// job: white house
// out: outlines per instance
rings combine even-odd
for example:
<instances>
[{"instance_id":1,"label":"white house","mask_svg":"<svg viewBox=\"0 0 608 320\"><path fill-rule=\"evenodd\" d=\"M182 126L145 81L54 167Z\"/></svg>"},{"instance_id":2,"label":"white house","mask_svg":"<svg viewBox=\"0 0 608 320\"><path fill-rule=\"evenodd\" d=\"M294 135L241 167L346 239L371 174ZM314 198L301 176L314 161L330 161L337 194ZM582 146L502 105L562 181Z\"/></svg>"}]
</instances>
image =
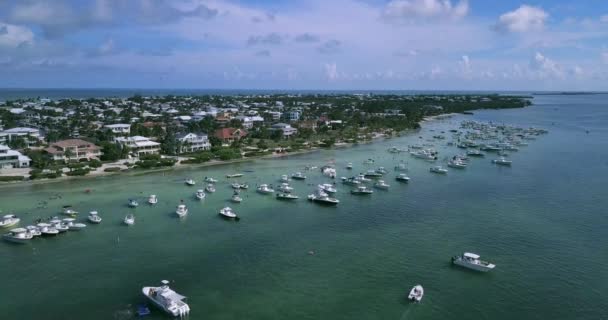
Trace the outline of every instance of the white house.
<instances>
[{"instance_id":1,"label":"white house","mask_svg":"<svg viewBox=\"0 0 608 320\"><path fill-rule=\"evenodd\" d=\"M104 128L111 130L115 135L122 136L129 135L130 133L130 129L131 125L129 124L111 124L109 125L105 125Z\"/></svg>"},{"instance_id":2,"label":"white house","mask_svg":"<svg viewBox=\"0 0 608 320\"><path fill-rule=\"evenodd\" d=\"M187 153L208 150L212 147L206 134L185 133L177 135L177 139L181 144L180 153Z\"/></svg>"},{"instance_id":3,"label":"white house","mask_svg":"<svg viewBox=\"0 0 608 320\"><path fill-rule=\"evenodd\" d=\"M276 123L278 124L273 124L270 129L270 130L274 131L278 131L278 130L282 131L283 137L287 138L297 133L297 129L292 127L288 124L284 123Z\"/></svg>"},{"instance_id":4,"label":"white house","mask_svg":"<svg viewBox=\"0 0 608 320\"><path fill-rule=\"evenodd\" d=\"M8 147L4 145L0 145L0 168L26 168L30 166L31 159L28 157L23 155L19 152L15 150L12 150Z\"/></svg>"},{"instance_id":5,"label":"white house","mask_svg":"<svg viewBox=\"0 0 608 320\"><path fill-rule=\"evenodd\" d=\"M17 137L25 138L25 139L29 146L37 142L42 139L39 130L34 128L21 127L17 127L1 131L0 132L0 143L6 144Z\"/></svg>"},{"instance_id":6,"label":"white house","mask_svg":"<svg viewBox=\"0 0 608 320\"><path fill-rule=\"evenodd\" d=\"M122 137L116 138L116 142L120 143L122 145L130 148L132 153L139 157L143 155L160 154L160 143L152 141L149 138L141 136L134 136L132 137Z\"/></svg>"}]
</instances>

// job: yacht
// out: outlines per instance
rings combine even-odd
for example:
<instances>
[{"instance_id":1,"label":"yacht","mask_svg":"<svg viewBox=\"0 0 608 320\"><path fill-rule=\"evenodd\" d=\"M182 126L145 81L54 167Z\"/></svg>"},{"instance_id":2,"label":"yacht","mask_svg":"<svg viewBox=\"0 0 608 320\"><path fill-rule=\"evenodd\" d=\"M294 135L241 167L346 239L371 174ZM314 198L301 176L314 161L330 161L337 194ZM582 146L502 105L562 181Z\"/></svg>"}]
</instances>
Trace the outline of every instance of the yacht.
<instances>
[{"instance_id":1,"label":"yacht","mask_svg":"<svg viewBox=\"0 0 608 320\"><path fill-rule=\"evenodd\" d=\"M361 174L356 177L357 180L363 183L364 182L371 182L372 180L368 178L365 177L365 175Z\"/></svg>"},{"instance_id":2,"label":"yacht","mask_svg":"<svg viewBox=\"0 0 608 320\"><path fill-rule=\"evenodd\" d=\"M297 180L302 180L306 179L306 176L300 172L297 172L291 175L292 179Z\"/></svg>"},{"instance_id":3,"label":"yacht","mask_svg":"<svg viewBox=\"0 0 608 320\"><path fill-rule=\"evenodd\" d=\"M291 180L287 175L282 175L280 179L280 182L287 183Z\"/></svg>"},{"instance_id":4,"label":"yacht","mask_svg":"<svg viewBox=\"0 0 608 320\"><path fill-rule=\"evenodd\" d=\"M474 149L470 150L469 149L466 153L467 156L474 157L484 157L485 155L481 151Z\"/></svg>"},{"instance_id":5,"label":"yacht","mask_svg":"<svg viewBox=\"0 0 608 320\"><path fill-rule=\"evenodd\" d=\"M480 256L473 253L466 252L461 255L456 256L452 257L452 262L453 264L468 268L474 270L478 271L485 272L489 271L495 268L494 264L484 261L480 260Z\"/></svg>"},{"instance_id":6,"label":"yacht","mask_svg":"<svg viewBox=\"0 0 608 320\"><path fill-rule=\"evenodd\" d=\"M2 228L6 228L11 227L19 223L20 221L21 220L14 215L10 214L10 215L4 215L0 221L0 227Z\"/></svg>"},{"instance_id":7,"label":"yacht","mask_svg":"<svg viewBox=\"0 0 608 320\"><path fill-rule=\"evenodd\" d=\"M336 169L332 166L328 166L330 165L322 167L321 171L323 175L329 177L333 179L335 178L337 174Z\"/></svg>"},{"instance_id":8,"label":"yacht","mask_svg":"<svg viewBox=\"0 0 608 320\"><path fill-rule=\"evenodd\" d=\"M447 174L448 170L440 166L435 166L430 168L430 172L440 174Z\"/></svg>"},{"instance_id":9,"label":"yacht","mask_svg":"<svg viewBox=\"0 0 608 320\"><path fill-rule=\"evenodd\" d=\"M187 179L186 181L185 179L185 184L189 186L193 186L197 183L192 179Z\"/></svg>"},{"instance_id":10,"label":"yacht","mask_svg":"<svg viewBox=\"0 0 608 320\"><path fill-rule=\"evenodd\" d=\"M262 184L257 188L257 192L264 194L267 194L274 193L274 190L271 188L266 184Z\"/></svg>"},{"instance_id":11,"label":"yacht","mask_svg":"<svg viewBox=\"0 0 608 320\"><path fill-rule=\"evenodd\" d=\"M294 189L287 183L283 183L276 189L279 191L283 193L291 193Z\"/></svg>"},{"instance_id":12,"label":"yacht","mask_svg":"<svg viewBox=\"0 0 608 320\"><path fill-rule=\"evenodd\" d=\"M165 280L161 280L162 285L159 287L143 287L142 291L144 295L157 306L167 313L175 317L179 316L183 317L188 315L190 311L188 304L183 301L187 298L168 288L169 281Z\"/></svg>"},{"instance_id":13,"label":"yacht","mask_svg":"<svg viewBox=\"0 0 608 320\"><path fill-rule=\"evenodd\" d=\"M129 226L134 224L135 222L135 216L132 214L127 214L123 220L124 224L128 225Z\"/></svg>"},{"instance_id":14,"label":"yacht","mask_svg":"<svg viewBox=\"0 0 608 320\"><path fill-rule=\"evenodd\" d=\"M506 166L511 166L512 162L511 160L508 160L503 157L501 157L501 158L493 160L492 159L492 163L499 165Z\"/></svg>"},{"instance_id":15,"label":"yacht","mask_svg":"<svg viewBox=\"0 0 608 320\"><path fill-rule=\"evenodd\" d=\"M411 290L408 296L408 300L418 303L419 302L422 300L424 294L424 290L422 286L420 285L415 285Z\"/></svg>"},{"instance_id":16,"label":"yacht","mask_svg":"<svg viewBox=\"0 0 608 320\"><path fill-rule=\"evenodd\" d=\"M295 195L288 193L277 193L276 196L277 199L282 200L296 200L300 198L296 195Z\"/></svg>"},{"instance_id":17,"label":"yacht","mask_svg":"<svg viewBox=\"0 0 608 320\"><path fill-rule=\"evenodd\" d=\"M347 170L352 170L353 168L353 164L349 162L346 167Z\"/></svg>"},{"instance_id":18,"label":"yacht","mask_svg":"<svg viewBox=\"0 0 608 320\"><path fill-rule=\"evenodd\" d=\"M40 236L43 234L37 226L30 225L26 227L27 231L35 237Z\"/></svg>"},{"instance_id":19,"label":"yacht","mask_svg":"<svg viewBox=\"0 0 608 320\"><path fill-rule=\"evenodd\" d=\"M388 173L388 171L383 167L379 167L374 171L377 173L382 175Z\"/></svg>"},{"instance_id":20,"label":"yacht","mask_svg":"<svg viewBox=\"0 0 608 320\"><path fill-rule=\"evenodd\" d=\"M59 231L51 225L47 223L40 223L36 225L39 229L43 237L44 236L54 236L60 233L59 232Z\"/></svg>"},{"instance_id":21,"label":"yacht","mask_svg":"<svg viewBox=\"0 0 608 320\"><path fill-rule=\"evenodd\" d=\"M242 199L239 194L238 191L235 191L232 196L231 199L231 201L235 203L239 203L242 202Z\"/></svg>"},{"instance_id":22,"label":"yacht","mask_svg":"<svg viewBox=\"0 0 608 320\"><path fill-rule=\"evenodd\" d=\"M375 188L385 190L389 189L390 185L388 184L383 180L378 180L374 185Z\"/></svg>"},{"instance_id":23,"label":"yacht","mask_svg":"<svg viewBox=\"0 0 608 320\"><path fill-rule=\"evenodd\" d=\"M400 182L405 182L405 183L409 182L410 178L406 175L402 173L398 175L397 175L395 179Z\"/></svg>"},{"instance_id":24,"label":"yacht","mask_svg":"<svg viewBox=\"0 0 608 320\"><path fill-rule=\"evenodd\" d=\"M205 199L206 195L204 191L205 190L200 189L196 191L195 196L198 200L202 200Z\"/></svg>"},{"instance_id":25,"label":"yacht","mask_svg":"<svg viewBox=\"0 0 608 320\"><path fill-rule=\"evenodd\" d=\"M218 182L219 181L211 177L205 177L204 180L206 183L210 183L213 184Z\"/></svg>"},{"instance_id":26,"label":"yacht","mask_svg":"<svg viewBox=\"0 0 608 320\"><path fill-rule=\"evenodd\" d=\"M214 193L216 190L214 185L213 184L209 184L205 187L205 191L207 191L209 193Z\"/></svg>"},{"instance_id":27,"label":"yacht","mask_svg":"<svg viewBox=\"0 0 608 320\"><path fill-rule=\"evenodd\" d=\"M250 187L246 184L241 184L237 182L231 184L232 188L236 190L243 189L247 189Z\"/></svg>"},{"instance_id":28,"label":"yacht","mask_svg":"<svg viewBox=\"0 0 608 320\"><path fill-rule=\"evenodd\" d=\"M308 195L308 200L322 204L331 205L337 205L339 202L339 200L335 198L329 196L321 190L317 190L316 193L315 193Z\"/></svg>"},{"instance_id":29,"label":"yacht","mask_svg":"<svg viewBox=\"0 0 608 320\"><path fill-rule=\"evenodd\" d=\"M341 179L344 184L351 185L357 185L361 184L361 181L358 180L354 177L349 178L343 177Z\"/></svg>"},{"instance_id":30,"label":"yacht","mask_svg":"<svg viewBox=\"0 0 608 320\"><path fill-rule=\"evenodd\" d=\"M366 177L374 178L378 178L383 176L383 174L378 172L374 170L369 170L363 175Z\"/></svg>"},{"instance_id":31,"label":"yacht","mask_svg":"<svg viewBox=\"0 0 608 320\"><path fill-rule=\"evenodd\" d=\"M328 184L322 184L318 185L318 188L329 194L333 194L337 192L337 190L334 185L330 184L326 183Z\"/></svg>"},{"instance_id":32,"label":"yacht","mask_svg":"<svg viewBox=\"0 0 608 320\"><path fill-rule=\"evenodd\" d=\"M75 219L73 218L65 218L64 220L63 218L63 223L68 226L69 230L72 231L79 231L85 228L86 226L85 224L81 223L75 223Z\"/></svg>"},{"instance_id":33,"label":"yacht","mask_svg":"<svg viewBox=\"0 0 608 320\"><path fill-rule=\"evenodd\" d=\"M220 216L221 216L228 219L232 219L239 220L239 218L233 210L229 207L223 207L219 212Z\"/></svg>"},{"instance_id":34,"label":"yacht","mask_svg":"<svg viewBox=\"0 0 608 320\"><path fill-rule=\"evenodd\" d=\"M373 190L370 189L365 186L359 186L355 189L351 190L351 194L360 195L369 195L373 193Z\"/></svg>"},{"instance_id":35,"label":"yacht","mask_svg":"<svg viewBox=\"0 0 608 320\"><path fill-rule=\"evenodd\" d=\"M96 224L97 224L101 223L102 219L98 214L98 212L96 211L91 211L89 214L88 218L87 218L89 222Z\"/></svg>"},{"instance_id":36,"label":"yacht","mask_svg":"<svg viewBox=\"0 0 608 320\"><path fill-rule=\"evenodd\" d=\"M10 242L24 244L22 243L26 243L33 238L33 234L29 233L27 229L23 228L14 228L16 229L12 229L7 233L3 235L3 239Z\"/></svg>"},{"instance_id":37,"label":"yacht","mask_svg":"<svg viewBox=\"0 0 608 320\"><path fill-rule=\"evenodd\" d=\"M188 213L188 209L185 204L181 204L177 206L176 211L177 216L181 218L181 217L185 217Z\"/></svg>"},{"instance_id":38,"label":"yacht","mask_svg":"<svg viewBox=\"0 0 608 320\"><path fill-rule=\"evenodd\" d=\"M451 159L453 160L449 160L447 166L451 168L462 169L466 168L467 166L467 165L463 160L457 159Z\"/></svg>"},{"instance_id":39,"label":"yacht","mask_svg":"<svg viewBox=\"0 0 608 320\"><path fill-rule=\"evenodd\" d=\"M156 195L150 195L148 199L148 203L152 205L156 204L158 203L158 199Z\"/></svg>"},{"instance_id":40,"label":"yacht","mask_svg":"<svg viewBox=\"0 0 608 320\"><path fill-rule=\"evenodd\" d=\"M67 205L69 206L64 206L62 209L62 213L65 215L72 217L77 217L75 216L79 213L71 208L73 207L71 206Z\"/></svg>"},{"instance_id":41,"label":"yacht","mask_svg":"<svg viewBox=\"0 0 608 320\"><path fill-rule=\"evenodd\" d=\"M135 200L133 199L129 199L128 205L129 207L134 208L138 207L139 203Z\"/></svg>"},{"instance_id":42,"label":"yacht","mask_svg":"<svg viewBox=\"0 0 608 320\"><path fill-rule=\"evenodd\" d=\"M240 173L233 173L235 174L230 174L226 175L226 178L234 178L241 177L244 175Z\"/></svg>"},{"instance_id":43,"label":"yacht","mask_svg":"<svg viewBox=\"0 0 608 320\"><path fill-rule=\"evenodd\" d=\"M69 230L69 227L65 224L59 219L58 218L54 218L49 221L49 222L55 229L61 233L65 232Z\"/></svg>"}]
</instances>

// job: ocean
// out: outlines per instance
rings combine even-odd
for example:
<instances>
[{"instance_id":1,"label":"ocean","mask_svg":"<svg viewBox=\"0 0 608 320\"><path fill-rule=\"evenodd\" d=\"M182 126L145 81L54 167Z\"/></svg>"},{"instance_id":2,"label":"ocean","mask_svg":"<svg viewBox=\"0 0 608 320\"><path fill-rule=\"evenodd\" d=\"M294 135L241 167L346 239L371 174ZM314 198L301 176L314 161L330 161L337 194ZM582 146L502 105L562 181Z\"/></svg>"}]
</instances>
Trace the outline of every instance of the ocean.
<instances>
[{"instance_id":1,"label":"ocean","mask_svg":"<svg viewBox=\"0 0 608 320\"><path fill-rule=\"evenodd\" d=\"M0 312L3 319L135 319L135 306L146 301L140 289L168 279L175 290L187 297L192 310L189 319L544 319L608 319L608 250L604 247L608 239L608 196L608 122L607 95L544 95L535 97L533 106L524 109L486 110L424 123L422 129L400 137L356 146L281 158L202 168L191 168L132 176L109 176L44 184L0 186L0 210L21 216L24 226L38 218L59 215L62 205L73 205L83 220L90 210L97 210L104 222L52 238L35 239L25 246L0 242L2 284ZM511 152L512 167L499 167L490 163L491 157L472 159L469 167L463 171L452 170L445 176L429 173L430 163L402 154L387 153L390 146L405 147L428 139L439 132L457 128L463 119L543 128L550 131L517 152ZM381 166L390 169L385 179L392 187L367 197L350 195L348 186L337 183L339 203L337 207L318 206L303 199L319 183L328 181L318 170L304 171L306 165L320 166L335 162L340 177ZM232 191L226 173L244 172L241 182L278 184L280 175L303 170L309 179L291 182L301 200L286 203L250 190L243 193L243 204L228 203ZM450 265L450 257L465 251L475 252L497 265L496 270L483 275ZM206 175L219 179L216 192L199 202L193 196ZM397 184L393 167L402 160L408 163L410 184ZM425 286L425 297L419 305L406 302L407 293L416 283ZM435 142L441 163L461 150L445 144L447 140ZM243 218L238 222L224 221L216 213L228 204ZM174 210L183 199L191 211L185 219L175 218ZM121 223L127 212L136 214L136 225L128 227ZM158 194L159 203L152 207L145 204L148 194ZM153 308L149 319L168 319L166 315ZM186 187L182 181L190 176L199 182L196 187ZM139 199L140 205L136 210L126 207L129 198ZM343 169L349 161L355 166L351 174ZM373 166L363 165L368 157L377 160Z\"/></svg>"}]
</instances>

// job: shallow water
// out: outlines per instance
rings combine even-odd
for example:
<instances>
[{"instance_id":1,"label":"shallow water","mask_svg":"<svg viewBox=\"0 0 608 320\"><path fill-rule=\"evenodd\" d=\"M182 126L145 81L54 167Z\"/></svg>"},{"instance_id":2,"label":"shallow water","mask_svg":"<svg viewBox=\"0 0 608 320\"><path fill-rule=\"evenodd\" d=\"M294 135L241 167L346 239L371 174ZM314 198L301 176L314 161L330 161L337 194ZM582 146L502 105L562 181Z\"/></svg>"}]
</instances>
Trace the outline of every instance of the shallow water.
<instances>
[{"instance_id":1,"label":"shallow water","mask_svg":"<svg viewBox=\"0 0 608 320\"><path fill-rule=\"evenodd\" d=\"M133 319L136 304L142 303L141 286L156 285L162 279L172 280L172 287L189 298L192 319L471 319L608 319L608 250L604 249L607 238L608 112L605 105L606 95L585 96L536 96L535 105L525 109L475 112L475 116L459 116L424 124L422 130L403 137L344 149L328 150L285 158L126 177L119 176L0 188L0 210L17 213L26 223L58 213L63 205L72 204L84 218L89 210L98 210L104 221L78 233L74 232L20 246L0 242L0 273L5 277L0 295L2 319ZM510 156L514 165L509 169L492 165L489 158L472 160L470 167L463 171L451 170L447 176L429 174L430 164L405 154L394 155L385 151L390 146L405 146L457 126L463 118L545 128L551 131ZM243 192L243 204L228 203L232 191L224 174L251 169L239 181L248 182L251 188L260 183L277 183L281 174L290 174L312 164L319 166L334 160L341 176L350 173L343 169L348 161L355 165L354 173L368 170L362 161L374 157L377 166L391 168L402 159L409 163L411 183L398 185L391 169L385 180L392 185L389 191L377 191L369 197L350 196L348 187L338 184L340 205L334 208L315 205L302 200L287 203L251 191ZM450 266L450 257L463 251L472 251L497 264L496 271L480 274ZM291 182L302 199L325 179L316 170L307 172L308 180ZM193 195L206 175L220 179L216 192L200 202ZM423 284L426 294L421 304L413 305L404 301L408 291L415 284ZM220 219L216 212L228 204L243 218L238 224ZM191 210L187 218L178 220L173 212L182 198ZM460 151L455 147L439 146L446 141L436 143L441 161ZM133 227L122 226L122 218L131 211L138 217ZM147 194L158 194L160 201L154 208L146 204ZM200 182L197 187L186 187L182 181L189 176ZM141 205L134 210L127 207L128 198L137 198ZM163 319L167 316L154 309L149 319ZM49 201L45 208L37 208L42 200ZM59 193L61 199L48 200Z\"/></svg>"}]
</instances>

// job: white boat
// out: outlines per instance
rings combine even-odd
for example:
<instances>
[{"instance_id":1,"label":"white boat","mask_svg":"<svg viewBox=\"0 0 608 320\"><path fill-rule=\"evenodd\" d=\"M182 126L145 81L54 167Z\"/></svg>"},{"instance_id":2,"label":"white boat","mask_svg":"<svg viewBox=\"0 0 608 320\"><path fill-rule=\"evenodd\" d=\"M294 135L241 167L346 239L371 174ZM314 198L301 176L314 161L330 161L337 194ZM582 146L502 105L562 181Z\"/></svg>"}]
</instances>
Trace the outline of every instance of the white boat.
<instances>
[{"instance_id":1,"label":"white boat","mask_svg":"<svg viewBox=\"0 0 608 320\"><path fill-rule=\"evenodd\" d=\"M235 191L231 198L231 201L235 203L239 203L242 202L242 199L239 194L238 191Z\"/></svg>"},{"instance_id":2,"label":"white boat","mask_svg":"<svg viewBox=\"0 0 608 320\"><path fill-rule=\"evenodd\" d=\"M302 180L306 179L306 176L300 172L297 172L291 175L292 179L297 180Z\"/></svg>"},{"instance_id":3,"label":"white boat","mask_svg":"<svg viewBox=\"0 0 608 320\"><path fill-rule=\"evenodd\" d=\"M89 214L88 218L87 218L89 222L96 224L97 224L101 223L102 219L98 214L98 212L96 211L91 211Z\"/></svg>"},{"instance_id":4,"label":"white boat","mask_svg":"<svg viewBox=\"0 0 608 320\"><path fill-rule=\"evenodd\" d=\"M448 170L440 166L435 166L430 168L430 172L440 174L447 174Z\"/></svg>"},{"instance_id":5,"label":"white boat","mask_svg":"<svg viewBox=\"0 0 608 320\"><path fill-rule=\"evenodd\" d=\"M283 193L291 193L294 189L287 183L283 183L278 186L277 190Z\"/></svg>"},{"instance_id":6,"label":"white boat","mask_svg":"<svg viewBox=\"0 0 608 320\"><path fill-rule=\"evenodd\" d=\"M335 168L331 166L323 166L321 170L323 175L329 177L333 179L336 177L337 173Z\"/></svg>"},{"instance_id":7,"label":"white boat","mask_svg":"<svg viewBox=\"0 0 608 320\"><path fill-rule=\"evenodd\" d=\"M123 220L123 222L127 225L133 225L135 222L135 216L132 214L127 214Z\"/></svg>"},{"instance_id":8,"label":"white boat","mask_svg":"<svg viewBox=\"0 0 608 320\"><path fill-rule=\"evenodd\" d=\"M59 219L58 218L54 218L48 222L60 233L65 232L69 230L69 227Z\"/></svg>"},{"instance_id":9,"label":"white boat","mask_svg":"<svg viewBox=\"0 0 608 320\"><path fill-rule=\"evenodd\" d=\"M129 199L128 204L129 207L134 208L138 207L139 205L139 204L136 200L132 199Z\"/></svg>"},{"instance_id":10,"label":"white boat","mask_svg":"<svg viewBox=\"0 0 608 320\"><path fill-rule=\"evenodd\" d=\"M366 160L362 163L367 164L373 164L375 161L372 159L370 158Z\"/></svg>"},{"instance_id":11,"label":"white boat","mask_svg":"<svg viewBox=\"0 0 608 320\"><path fill-rule=\"evenodd\" d=\"M228 178L234 178L241 177L244 175L240 173L235 173L233 174L229 174L225 176Z\"/></svg>"},{"instance_id":12,"label":"white boat","mask_svg":"<svg viewBox=\"0 0 608 320\"><path fill-rule=\"evenodd\" d=\"M291 179L286 175L282 175L279 181L284 183L288 183Z\"/></svg>"},{"instance_id":13,"label":"white boat","mask_svg":"<svg viewBox=\"0 0 608 320\"><path fill-rule=\"evenodd\" d=\"M10 242L24 244L22 243L26 243L33 238L33 234L29 233L27 229L23 228L16 228L11 230L7 233L3 235L3 239Z\"/></svg>"},{"instance_id":14,"label":"white boat","mask_svg":"<svg viewBox=\"0 0 608 320\"><path fill-rule=\"evenodd\" d=\"M374 171L377 173L382 175L388 173L388 171L383 167L379 167Z\"/></svg>"},{"instance_id":15,"label":"white boat","mask_svg":"<svg viewBox=\"0 0 608 320\"><path fill-rule=\"evenodd\" d=\"M378 172L374 170L368 170L363 176L367 178L368 177L374 178L378 178L383 176L383 173Z\"/></svg>"},{"instance_id":16,"label":"white boat","mask_svg":"<svg viewBox=\"0 0 608 320\"><path fill-rule=\"evenodd\" d=\"M75 217L78 213L78 212L72 209L72 206L64 206L62 209L62 213L71 217Z\"/></svg>"},{"instance_id":17,"label":"white boat","mask_svg":"<svg viewBox=\"0 0 608 320\"><path fill-rule=\"evenodd\" d=\"M156 195L150 195L148 199L148 203L152 205L156 204L158 203L158 199Z\"/></svg>"},{"instance_id":18,"label":"white boat","mask_svg":"<svg viewBox=\"0 0 608 320\"><path fill-rule=\"evenodd\" d=\"M288 193L277 193L276 196L277 199L282 200L296 200L300 198L296 195L295 195Z\"/></svg>"},{"instance_id":19,"label":"white boat","mask_svg":"<svg viewBox=\"0 0 608 320\"><path fill-rule=\"evenodd\" d=\"M383 180L378 180L374 185L374 187L380 189L385 190L389 189L390 185L388 184Z\"/></svg>"},{"instance_id":20,"label":"white boat","mask_svg":"<svg viewBox=\"0 0 608 320\"><path fill-rule=\"evenodd\" d=\"M176 211L177 216L181 218L182 217L186 216L188 213L188 209L185 204L181 204L177 206Z\"/></svg>"},{"instance_id":21,"label":"white boat","mask_svg":"<svg viewBox=\"0 0 608 320\"><path fill-rule=\"evenodd\" d=\"M456 256L452 257L452 263L463 267L478 271L485 272L489 271L495 268L495 265L486 261L481 261L479 255L472 253L466 252L461 255Z\"/></svg>"},{"instance_id":22,"label":"white boat","mask_svg":"<svg viewBox=\"0 0 608 320\"><path fill-rule=\"evenodd\" d=\"M26 227L27 231L35 237L43 235L42 234L42 232L41 232L39 227L31 225L30 225Z\"/></svg>"},{"instance_id":23,"label":"white boat","mask_svg":"<svg viewBox=\"0 0 608 320\"><path fill-rule=\"evenodd\" d=\"M228 219L233 219L238 220L239 218L235 212L229 207L223 207L219 212L220 216L221 216Z\"/></svg>"},{"instance_id":24,"label":"white boat","mask_svg":"<svg viewBox=\"0 0 608 320\"><path fill-rule=\"evenodd\" d=\"M346 167L347 170L352 170L353 168L353 164L349 162Z\"/></svg>"},{"instance_id":25,"label":"white boat","mask_svg":"<svg viewBox=\"0 0 608 320\"><path fill-rule=\"evenodd\" d=\"M424 294L424 290L422 286L420 285L415 285L411 290L408 296L408 300L418 303L419 302L422 300Z\"/></svg>"},{"instance_id":26,"label":"white boat","mask_svg":"<svg viewBox=\"0 0 608 320\"><path fill-rule=\"evenodd\" d=\"M467 166L466 162L463 161L457 158L455 159L453 159L449 160L447 166L451 168L462 169L466 168Z\"/></svg>"},{"instance_id":27,"label":"white boat","mask_svg":"<svg viewBox=\"0 0 608 320\"><path fill-rule=\"evenodd\" d=\"M408 169L405 163L401 163L394 167L395 172L396 171L408 171Z\"/></svg>"},{"instance_id":28,"label":"white boat","mask_svg":"<svg viewBox=\"0 0 608 320\"><path fill-rule=\"evenodd\" d=\"M341 179L344 184L351 185L357 185L361 184L361 180L360 182L356 177L345 178L347 177L342 177Z\"/></svg>"},{"instance_id":29,"label":"white boat","mask_svg":"<svg viewBox=\"0 0 608 320\"><path fill-rule=\"evenodd\" d=\"M485 154L478 150L474 149L472 150L468 150L466 153L467 156L474 157L484 157L485 155Z\"/></svg>"},{"instance_id":30,"label":"white boat","mask_svg":"<svg viewBox=\"0 0 608 320\"><path fill-rule=\"evenodd\" d=\"M205 190L200 189L196 191L195 196L198 200L202 200L205 199L206 195L204 191Z\"/></svg>"},{"instance_id":31,"label":"white boat","mask_svg":"<svg viewBox=\"0 0 608 320\"><path fill-rule=\"evenodd\" d=\"M327 183L326 184L322 184L318 185L318 188L329 194L333 194L337 192L337 190L334 185Z\"/></svg>"},{"instance_id":32,"label":"white boat","mask_svg":"<svg viewBox=\"0 0 608 320\"><path fill-rule=\"evenodd\" d=\"M82 223L77 223L74 218L65 218L64 220L63 218L63 223L68 227L70 231L79 231L87 227L86 226L86 225Z\"/></svg>"},{"instance_id":33,"label":"white boat","mask_svg":"<svg viewBox=\"0 0 608 320\"><path fill-rule=\"evenodd\" d=\"M360 195L369 195L373 193L373 190L370 189L365 186L359 186L355 189L351 190L351 194Z\"/></svg>"},{"instance_id":34,"label":"white boat","mask_svg":"<svg viewBox=\"0 0 608 320\"><path fill-rule=\"evenodd\" d=\"M39 229L43 237L44 236L54 236L60 233L59 232L59 231L50 224L46 223L40 223L36 225Z\"/></svg>"},{"instance_id":35,"label":"white boat","mask_svg":"<svg viewBox=\"0 0 608 320\"><path fill-rule=\"evenodd\" d=\"M185 179L185 184L189 186L193 186L197 183L192 179L187 179L186 181Z\"/></svg>"},{"instance_id":36,"label":"white boat","mask_svg":"<svg viewBox=\"0 0 608 320\"><path fill-rule=\"evenodd\" d=\"M206 177L205 176L204 181L208 183L214 184L218 182L219 181L211 177Z\"/></svg>"},{"instance_id":37,"label":"white boat","mask_svg":"<svg viewBox=\"0 0 608 320\"><path fill-rule=\"evenodd\" d=\"M161 287L143 287L142 290L143 294L158 307L167 313L175 317L180 316L180 317L187 316L191 310L185 301L186 297L182 296L168 287L169 281L163 279Z\"/></svg>"},{"instance_id":38,"label":"white boat","mask_svg":"<svg viewBox=\"0 0 608 320\"><path fill-rule=\"evenodd\" d=\"M216 190L214 185L213 184L209 184L205 187L205 191L207 191L209 193L214 193Z\"/></svg>"},{"instance_id":39,"label":"white boat","mask_svg":"<svg viewBox=\"0 0 608 320\"><path fill-rule=\"evenodd\" d=\"M366 182L371 182L372 180L373 179L366 178L365 175L361 174L359 174L355 179L363 183Z\"/></svg>"},{"instance_id":40,"label":"white boat","mask_svg":"<svg viewBox=\"0 0 608 320\"><path fill-rule=\"evenodd\" d=\"M503 157L501 157L501 158L493 160L492 159L492 163L499 165L506 166L511 166L512 162L511 160L508 160Z\"/></svg>"},{"instance_id":41,"label":"white boat","mask_svg":"<svg viewBox=\"0 0 608 320\"><path fill-rule=\"evenodd\" d=\"M231 184L232 188L237 190L242 189L248 189L249 186L246 184L241 184L237 182Z\"/></svg>"},{"instance_id":42,"label":"white boat","mask_svg":"<svg viewBox=\"0 0 608 320\"><path fill-rule=\"evenodd\" d=\"M266 184L262 184L256 189L258 193L267 194L274 193L274 190L271 188Z\"/></svg>"},{"instance_id":43,"label":"white boat","mask_svg":"<svg viewBox=\"0 0 608 320\"><path fill-rule=\"evenodd\" d=\"M331 205L337 205L339 202L339 200L335 198L329 196L321 190L317 190L316 193L315 193L308 195L308 200L322 204Z\"/></svg>"},{"instance_id":44,"label":"white boat","mask_svg":"<svg viewBox=\"0 0 608 320\"><path fill-rule=\"evenodd\" d=\"M8 228L13 226L19 223L20 221L21 220L14 215L10 214L2 217L2 218L0 221L0 228Z\"/></svg>"},{"instance_id":45,"label":"white boat","mask_svg":"<svg viewBox=\"0 0 608 320\"><path fill-rule=\"evenodd\" d=\"M405 174L401 173L402 174L397 175L395 179L400 182L405 182L405 183L409 182L410 178Z\"/></svg>"}]
</instances>

